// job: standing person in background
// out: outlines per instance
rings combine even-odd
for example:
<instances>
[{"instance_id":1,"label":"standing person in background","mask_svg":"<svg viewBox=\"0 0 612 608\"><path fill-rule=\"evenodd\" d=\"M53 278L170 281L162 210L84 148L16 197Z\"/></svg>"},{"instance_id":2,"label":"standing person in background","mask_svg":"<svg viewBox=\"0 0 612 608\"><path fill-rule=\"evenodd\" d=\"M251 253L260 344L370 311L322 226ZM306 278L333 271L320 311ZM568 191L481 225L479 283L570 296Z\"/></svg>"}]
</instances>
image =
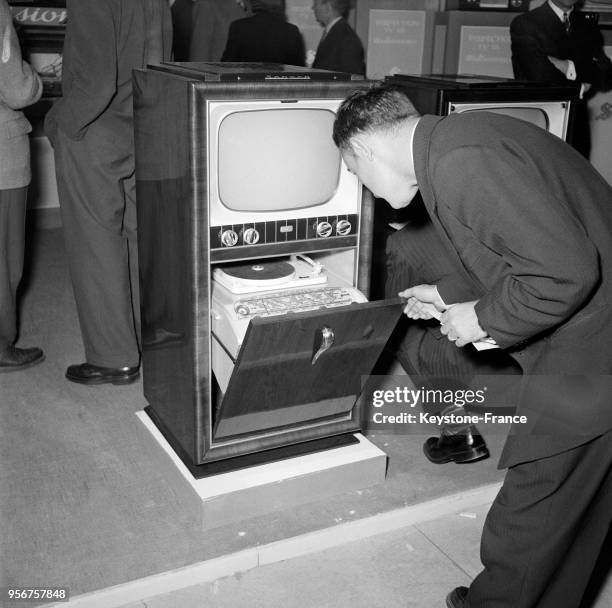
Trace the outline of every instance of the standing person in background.
<instances>
[{"instance_id":1,"label":"standing person in background","mask_svg":"<svg viewBox=\"0 0 612 608\"><path fill-rule=\"evenodd\" d=\"M581 99L577 106L572 141L572 145L588 159L590 151L590 132L586 100L596 92L609 90L612 86L612 63L603 50L603 39L596 22L574 8L579 0L549 0L534 10L522 13L513 20L510 27L513 71L516 79L564 84L575 83L581 90Z\"/></svg>"},{"instance_id":2,"label":"standing person in background","mask_svg":"<svg viewBox=\"0 0 612 608\"><path fill-rule=\"evenodd\" d=\"M63 56L63 96L47 114L45 128L55 150L57 180L66 250L85 350L85 363L69 366L65 377L74 382L88 384L128 384L138 379L140 358L139 343L140 320L137 259L132 90L132 70L148 64L170 59L172 38L171 14L167 0L67 0L67 9L70 17L67 25Z\"/></svg>"},{"instance_id":3,"label":"standing person in background","mask_svg":"<svg viewBox=\"0 0 612 608\"><path fill-rule=\"evenodd\" d=\"M22 58L19 42L13 24L12 13L6 0L0 0L1 59L0 64L0 372L18 371L44 361L44 355L40 348L20 348L13 346L17 336L17 289L21 279L23 269L27 188L31 180L29 139L27 134L32 130L29 122L19 110L36 102L42 94L42 83L36 72Z\"/></svg>"},{"instance_id":4,"label":"standing person in background","mask_svg":"<svg viewBox=\"0 0 612 608\"><path fill-rule=\"evenodd\" d=\"M226 45L230 24L234 21L249 16L250 12L242 0L194 0L192 16L192 30L189 57L189 61L204 62L217 62L221 60Z\"/></svg>"},{"instance_id":5,"label":"standing person in background","mask_svg":"<svg viewBox=\"0 0 612 608\"><path fill-rule=\"evenodd\" d=\"M170 0L173 26L173 60L182 62L189 61L189 56L191 36L193 24L192 23L192 16L194 0Z\"/></svg>"},{"instance_id":6,"label":"standing person in background","mask_svg":"<svg viewBox=\"0 0 612 608\"><path fill-rule=\"evenodd\" d=\"M251 8L253 15L235 21L230 25L226 47L222 57L222 61L236 62L268 62L304 66L305 51L303 38L298 28L294 25L287 22L285 14L285 0L247 0L247 5Z\"/></svg>"},{"instance_id":7,"label":"standing person in background","mask_svg":"<svg viewBox=\"0 0 612 608\"><path fill-rule=\"evenodd\" d=\"M350 7L350 0L314 0L313 7L315 18L324 29L323 35L317 49L312 68L346 72L363 75L365 71L364 51L362 43L357 35L346 20Z\"/></svg>"}]
</instances>

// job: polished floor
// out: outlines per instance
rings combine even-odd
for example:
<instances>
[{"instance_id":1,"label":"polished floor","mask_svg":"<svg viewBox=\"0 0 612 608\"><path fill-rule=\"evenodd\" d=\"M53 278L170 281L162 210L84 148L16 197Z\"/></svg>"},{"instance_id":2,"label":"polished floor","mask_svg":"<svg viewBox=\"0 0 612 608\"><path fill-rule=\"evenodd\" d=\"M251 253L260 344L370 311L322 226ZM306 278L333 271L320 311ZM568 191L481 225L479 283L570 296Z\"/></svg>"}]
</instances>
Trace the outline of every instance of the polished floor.
<instances>
[{"instance_id":1,"label":"polished floor","mask_svg":"<svg viewBox=\"0 0 612 608\"><path fill-rule=\"evenodd\" d=\"M183 490L161 470L151 456L150 439L135 414L146 406L140 382L125 387L103 386L92 388L73 384L63 379L66 366L84 359L60 230L33 231L23 293L20 346L39 345L45 349L46 362L30 370L0 376L1 425L0 554L4 557L2 586L69 586L73 605L106 608L123 604L161 608L282 606L385 606L439 607L449 586L466 583L478 568L478 537L484 511L483 498L489 497L503 477L496 465L504 435L494 431L486 436L493 458L467 466L430 464L421 454L422 441L434 428L414 428L408 433L371 434L368 438L390 456L386 482L376 486L312 502L210 530L202 529L200 513L190 507ZM369 598L388 590L388 601L359 603L357 596ZM200 566L226 564L213 579ZM394 519L395 514L411 513L411 509L421 510L415 520ZM421 505L443 507L435 524L436 511L423 515ZM362 523L370 528L368 534L345 535L346 530L358 529ZM465 510L454 514L452 500L464 500ZM292 542L306 549L284 552ZM470 497L474 495L479 511L470 509ZM376 536L377 526L388 535ZM249 557L241 567L239 556ZM225 592L235 599L227 604ZM263 550L271 558L261 561Z\"/></svg>"}]
</instances>

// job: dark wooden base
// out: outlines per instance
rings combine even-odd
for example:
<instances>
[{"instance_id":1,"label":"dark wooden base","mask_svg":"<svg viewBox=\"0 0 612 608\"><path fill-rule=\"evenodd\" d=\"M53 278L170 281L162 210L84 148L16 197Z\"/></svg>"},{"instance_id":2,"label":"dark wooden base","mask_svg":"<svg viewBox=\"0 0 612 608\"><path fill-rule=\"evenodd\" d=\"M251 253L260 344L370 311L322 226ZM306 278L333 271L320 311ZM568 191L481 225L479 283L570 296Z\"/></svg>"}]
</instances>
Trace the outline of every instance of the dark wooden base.
<instances>
[{"instance_id":1,"label":"dark wooden base","mask_svg":"<svg viewBox=\"0 0 612 608\"><path fill-rule=\"evenodd\" d=\"M195 464L184 450L167 429L157 415L152 407L148 406L144 410L158 428L166 440L188 469L195 479L199 479L210 476L268 463L287 459L312 453L342 447L360 442L353 433L346 433L303 442L234 457L202 464Z\"/></svg>"}]
</instances>

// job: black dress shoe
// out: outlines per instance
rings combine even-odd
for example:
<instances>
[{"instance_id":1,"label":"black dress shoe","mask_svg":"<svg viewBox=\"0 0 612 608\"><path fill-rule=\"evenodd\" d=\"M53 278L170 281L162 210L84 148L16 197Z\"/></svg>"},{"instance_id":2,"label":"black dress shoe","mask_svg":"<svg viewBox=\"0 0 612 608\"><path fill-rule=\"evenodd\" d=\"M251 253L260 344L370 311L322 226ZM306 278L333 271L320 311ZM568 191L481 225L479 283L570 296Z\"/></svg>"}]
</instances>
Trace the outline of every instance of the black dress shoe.
<instances>
[{"instance_id":1,"label":"black dress shoe","mask_svg":"<svg viewBox=\"0 0 612 608\"><path fill-rule=\"evenodd\" d=\"M124 385L129 384L137 380L140 375L138 366L130 367L112 368L97 366L87 363L69 366L66 372L66 378L73 382L90 385L109 383L116 385Z\"/></svg>"},{"instance_id":2,"label":"black dress shoe","mask_svg":"<svg viewBox=\"0 0 612 608\"><path fill-rule=\"evenodd\" d=\"M18 348L15 346L7 346L0 354L0 373L11 372L16 372L38 364L45 360L45 356L40 348Z\"/></svg>"},{"instance_id":3,"label":"black dress shoe","mask_svg":"<svg viewBox=\"0 0 612 608\"><path fill-rule=\"evenodd\" d=\"M448 434L443 431L439 437L429 437L422 448L427 458L432 462L437 464L441 464L453 461L457 463L466 463L473 462L487 458L490 454L488 449L484 440L473 426L470 430L464 433L456 434Z\"/></svg>"},{"instance_id":4,"label":"black dress shoe","mask_svg":"<svg viewBox=\"0 0 612 608\"><path fill-rule=\"evenodd\" d=\"M463 586L456 588L448 594L446 598L446 602L447 608L465 608L467 605L466 600L468 592L468 588Z\"/></svg>"},{"instance_id":5,"label":"black dress shoe","mask_svg":"<svg viewBox=\"0 0 612 608\"><path fill-rule=\"evenodd\" d=\"M40 363L45 359L42 349L36 347L23 349L13 346L9 346L0 353L0 373L17 371L31 367Z\"/></svg>"}]
</instances>

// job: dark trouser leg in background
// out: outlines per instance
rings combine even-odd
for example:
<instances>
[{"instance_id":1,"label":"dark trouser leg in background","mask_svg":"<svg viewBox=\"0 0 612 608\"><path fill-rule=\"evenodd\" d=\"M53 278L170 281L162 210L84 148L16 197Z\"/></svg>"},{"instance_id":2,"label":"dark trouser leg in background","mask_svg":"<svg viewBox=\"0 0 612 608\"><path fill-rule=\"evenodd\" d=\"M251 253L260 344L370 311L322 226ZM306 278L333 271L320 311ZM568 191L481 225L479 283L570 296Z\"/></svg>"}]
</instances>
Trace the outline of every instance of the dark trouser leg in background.
<instances>
[{"instance_id":1,"label":"dark trouser leg in background","mask_svg":"<svg viewBox=\"0 0 612 608\"><path fill-rule=\"evenodd\" d=\"M0 190L0 373L17 371L36 365L44 360L44 354L40 348L18 348L13 345L17 337L18 327L17 292L23 271L27 187Z\"/></svg>"},{"instance_id":2,"label":"dark trouser leg in background","mask_svg":"<svg viewBox=\"0 0 612 608\"><path fill-rule=\"evenodd\" d=\"M109 368L132 367L139 365L138 325L139 321L136 227L133 154L129 151L122 153L116 149L113 142L88 134L80 141L69 140L60 130L57 137L56 150L57 175L63 226L69 265L82 334L87 364Z\"/></svg>"},{"instance_id":3,"label":"dark trouser leg in background","mask_svg":"<svg viewBox=\"0 0 612 608\"><path fill-rule=\"evenodd\" d=\"M17 307L16 300L18 287L22 276L23 268L27 187L12 189L0 190L0 353L15 341L17 334Z\"/></svg>"}]
</instances>

